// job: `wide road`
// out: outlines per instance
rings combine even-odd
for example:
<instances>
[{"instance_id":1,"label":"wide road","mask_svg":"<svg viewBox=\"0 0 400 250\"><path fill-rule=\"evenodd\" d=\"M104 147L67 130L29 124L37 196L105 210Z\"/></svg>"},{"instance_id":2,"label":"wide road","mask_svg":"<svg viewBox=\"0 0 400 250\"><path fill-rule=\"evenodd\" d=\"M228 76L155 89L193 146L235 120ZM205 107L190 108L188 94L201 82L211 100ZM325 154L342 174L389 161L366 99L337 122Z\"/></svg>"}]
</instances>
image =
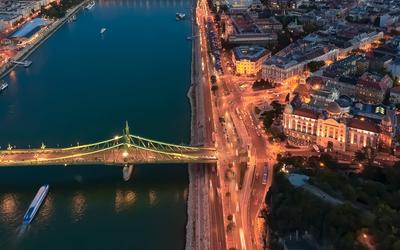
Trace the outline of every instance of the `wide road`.
<instances>
[{"instance_id":1,"label":"wide road","mask_svg":"<svg viewBox=\"0 0 400 250\"><path fill-rule=\"evenodd\" d=\"M204 21L208 14L207 13L206 1L202 0L197 1L196 16L194 31L194 35L201 35L195 39L195 53L199 56L196 56L196 69L198 73L197 83L201 86L196 86L198 91L199 103L203 110L200 123L203 127L204 137L203 145L207 147L213 147L214 145L213 137L214 127L211 92L210 77L211 76L210 71L213 71L208 66L207 42L205 34L206 34ZM215 171L215 164L205 170L205 179L206 185L203 189L208 190L208 213L210 230L203 233L209 233L210 243L210 249L222 250L226 249L224 219L220 195L218 189L220 185L219 179Z\"/></svg>"}]
</instances>

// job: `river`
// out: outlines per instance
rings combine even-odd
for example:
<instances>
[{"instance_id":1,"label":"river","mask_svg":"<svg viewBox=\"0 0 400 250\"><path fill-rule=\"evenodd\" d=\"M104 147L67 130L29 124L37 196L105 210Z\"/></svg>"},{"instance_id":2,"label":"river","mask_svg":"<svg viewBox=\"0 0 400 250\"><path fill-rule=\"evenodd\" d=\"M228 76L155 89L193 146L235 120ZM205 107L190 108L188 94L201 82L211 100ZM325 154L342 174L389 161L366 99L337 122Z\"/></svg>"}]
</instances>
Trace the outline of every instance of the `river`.
<instances>
[{"instance_id":1,"label":"river","mask_svg":"<svg viewBox=\"0 0 400 250\"><path fill-rule=\"evenodd\" d=\"M186 40L191 31L190 19L179 22L175 21L175 12L190 12L191 1L155 0L144 1L126 0L97 1L93 10L80 11L75 22L66 24L35 51L28 59L34 61L30 68L17 68L4 79L11 85L6 91L0 94L0 145L3 149L10 143L18 148L39 147L42 142L51 147L66 146L88 143L109 138L121 133L127 119L133 134L173 143L189 143L190 131L190 106L186 95L190 80L191 43ZM133 178L127 182L123 182L121 168L113 166L29 167L0 168L0 249L183 249L185 241L186 205L188 183L187 164L176 165L150 165L136 166ZM21 227L22 218L39 187L46 183L50 183L50 192L33 223L27 228ZM99 35L102 27L108 28L104 35Z\"/></svg>"}]
</instances>

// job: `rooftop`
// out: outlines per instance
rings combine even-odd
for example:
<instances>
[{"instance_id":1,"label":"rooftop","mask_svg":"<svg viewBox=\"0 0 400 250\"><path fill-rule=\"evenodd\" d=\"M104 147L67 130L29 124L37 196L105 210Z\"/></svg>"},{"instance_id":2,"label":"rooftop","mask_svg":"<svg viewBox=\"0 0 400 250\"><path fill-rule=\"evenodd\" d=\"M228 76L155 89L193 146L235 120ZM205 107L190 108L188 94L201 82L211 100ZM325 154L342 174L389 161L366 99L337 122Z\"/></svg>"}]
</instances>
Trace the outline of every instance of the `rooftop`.
<instances>
[{"instance_id":1,"label":"rooftop","mask_svg":"<svg viewBox=\"0 0 400 250\"><path fill-rule=\"evenodd\" d=\"M349 118L347 121L348 128L349 127L364 130L376 133L379 133L380 131L378 124L375 123L375 122L368 118L364 117L356 117L352 118Z\"/></svg>"},{"instance_id":2,"label":"rooftop","mask_svg":"<svg viewBox=\"0 0 400 250\"><path fill-rule=\"evenodd\" d=\"M234 54L236 59L239 60L246 60L255 61L268 54L268 52L265 48L258 46L240 46L234 48Z\"/></svg>"},{"instance_id":3,"label":"rooftop","mask_svg":"<svg viewBox=\"0 0 400 250\"><path fill-rule=\"evenodd\" d=\"M254 23L250 16L246 14L240 13L239 14L231 15L231 19L236 32L237 33L241 34L244 33L262 33Z\"/></svg>"},{"instance_id":4,"label":"rooftop","mask_svg":"<svg viewBox=\"0 0 400 250\"><path fill-rule=\"evenodd\" d=\"M315 111L311 109L307 108L300 107L300 108L295 109L294 112L295 115L301 116L313 119L318 119L319 114Z\"/></svg>"},{"instance_id":5,"label":"rooftop","mask_svg":"<svg viewBox=\"0 0 400 250\"><path fill-rule=\"evenodd\" d=\"M35 18L28 22L15 32L11 35L11 38L20 38L24 37L28 38L34 34L36 32L42 27L48 24L46 22L44 19L40 18Z\"/></svg>"},{"instance_id":6,"label":"rooftop","mask_svg":"<svg viewBox=\"0 0 400 250\"><path fill-rule=\"evenodd\" d=\"M319 44L301 42L293 43L279 52L275 55L268 59L265 63L267 65L274 65L277 67L285 69L289 68L300 63L307 62L319 57L332 51L337 48L331 45Z\"/></svg>"},{"instance_id":7,"label":"rooftop","mask_svg":"<svg viewBox=\"0 0 400 250\"><path fill-rule=\"evenodd\" d=\"M388 85L384 83L388 80L386 75L374 74L367 72L365 72L359 79L357 85L363 86L364 87L371 88L379 90L383 90L387 89Z\"/></svg>"}]
</instances>

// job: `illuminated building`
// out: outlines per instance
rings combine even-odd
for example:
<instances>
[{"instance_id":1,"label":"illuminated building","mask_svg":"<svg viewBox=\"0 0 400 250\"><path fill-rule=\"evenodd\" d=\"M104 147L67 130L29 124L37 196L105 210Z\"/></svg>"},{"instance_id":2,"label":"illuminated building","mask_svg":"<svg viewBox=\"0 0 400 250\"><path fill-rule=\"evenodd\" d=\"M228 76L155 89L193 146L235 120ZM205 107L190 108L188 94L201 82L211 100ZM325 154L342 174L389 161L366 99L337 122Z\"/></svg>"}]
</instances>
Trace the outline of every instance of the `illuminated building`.
<instances>
[{"instance_id":1,"label":"illuminated building","mask_svg":"<svg viewBox=\"0 0 400 250\"><path fill-rule=\"evenodd\" d=\"M400 102L400 86L395 86L397 87L393 87L390 91L390 102L395 104L399 104Z\"/></svg>"},{"instance_id":2,"label":"illuminated building","mask_svg":"<svg viewBox=\"0 0 400 250\"><path fill-rule=\"evenodd\" d=\"M293 78L297 78L302 75L307 64L312 61L335 61L339 52L334 46L330 45L319 44L300 42L296 42L288 46L270 58L266 60L262 68L262 75L264 79L274 82L281 83Z\"/></svg>"},{"instance_id":3,"label":"illuminated building","mask_svg":"<svg viewBox=\"0 0 400 250\"><path fill-rule=\"evenodd\" d=\"M355 92L357 99L363 102L368 103L381 103L384 99L387 92L389 88L393 87L393 82L389 76L387 75L384 76L376 74L372 74L367 72L365 72L359 79L356 85L356 92Z\"/></svg>"},{"instance_id":4,"label":"illuminated building","mask_svg":"<svg viewBox=\"0 0 400 250\"><path fill-rule=\"evenodd\" d=\"M352 116L336 102L332 102L328 106L325 111L318 111L305 107L293 108L289 103L285 108L283 115L283 124L284 132L290 142L299 145L307 146L315 144L321 147L340 152L355 151L367 146L377 148L379 144L384 144L389 147L392 145L392 138L394 137L393 124L392 120L389 115L385 115L381 121L377 122L369 118L361 116Z\"/></svg>"},{"instance_id":5,"label":"illuminated building","mask_svg":"<svg viewBox=\"0 0 400 250\"><path fill-rule=\"evenodd\" d=\"M256 22L259 22L258 17L253 16L248 13L241 13L231 13L228 17L224 17L225 32L224 35L229 43L235 45L254 45L265 46L269 44L273 45L277 43L277 39L278 37L276 33L267 29L264 29L263 26Z\"/></svg>"},{"instance_id":6,"label":"illuminated building","mask_svg":"<svg viewBox=\"0 0 400 250\"><path fill-rule=\"evenodd\" d=\"M264 48L259 46L241 46L234 48L233 52L232 59L235 65L237 74L246 75L256 75L261 69L263 62L269 57L271 53Z\"/></svg>"}]
</instances>

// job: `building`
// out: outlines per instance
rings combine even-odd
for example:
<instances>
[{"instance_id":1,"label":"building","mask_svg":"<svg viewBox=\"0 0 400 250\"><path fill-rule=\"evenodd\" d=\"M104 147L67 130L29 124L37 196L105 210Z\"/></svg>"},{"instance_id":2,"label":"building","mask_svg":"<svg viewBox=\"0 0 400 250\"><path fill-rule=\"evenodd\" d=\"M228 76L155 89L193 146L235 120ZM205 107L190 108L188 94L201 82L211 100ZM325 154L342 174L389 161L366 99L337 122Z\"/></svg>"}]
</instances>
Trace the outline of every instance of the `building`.
<instances>
[{"instance_id":1,"label":"building","mask_svg":"<svg viewBox=\"0 0 400 250\"><path fill-rule=\"evenodd\" d=\"M0 1L0 31L5 30L8 32L10 28L11 29L15 28L17 24L27 18L31 17L40 10L42 6L45 6L58 0L15 0L13 1Z\"/></svg>"},{"instance_id":2,"label":"building","mask_svg":"<svg viewBox=\"0 0 400 250\"><path fill-rule=\"evenodd\" d=\"M300 76L302 75L307 64L312 61L335 61L339 51L333 46L328 44L308 43L300 41L300 42L293 43L265 61L263 66L262 73L263 78L270 81L280 83L294 79L294 81L298 81Z\"/></svg>"},{"instance_id":3,"label":"building","mask_svg":"<svg viewBox=\"0 0 400 250\"><path fill-rule=\"evenodd\" d=\"M255 24L263 31L266 32L279 32L283 30L283 26L275 17L263 18L258 16L253 19Z\"/></svg>"},{"instance_id":4,"label":"building","mask_svg":"<svg viewBox=\"0 0 400 250\"><path fill-rule=\"evenodd\" d=\"M342 76L357 75L361 75L368 70L369 64L365 57L360 55L353 55L348 57L333 63L333 64L329 65L323 72L323 76L329 77L332 78L337 78Z\"/></svg>"},{"instance_id":5,"label":"building","mask_svg":"<svg viewBox=\"0 0 400 250\"><path fill-rule=\"evenodd\" d=\"M398 58L393 61L392 62L390 66L390 71L393 77L397 80L396 84L400 83L400 57Z\"/></svg>"},{"instance_id":6,"label":"building","mask_svg":"<svg viewBox=\"0 0 400 250\"><path fill-rule=\"evenodd\" d=\"M393 86L393 82L388 75L384 75L384 76L367 72L365 72L359 79L356 85L356 97L361 101L367 103L380 103L384 100L386 92Z\"/></svg>"},{"instance_id":7,"label":"building","mask_svg":"<svg viewBox=\"0 0 400 250\"><path fill-rule=\"evenodd\" d=\"M257 16L252 16L248 13L240 12L238 13L230 13L229 17L224 19L225 27L225 31L224 36L230 44L237 45L255 45L264 46L277 43L277 39L278 37L276 33L265 28L260 24Z\"/></svg>"},{"instance_id":8,"label":"building","mask_svg":"<svg viewBox=\"0 0 400 250\"><path fill-rule=\"evenodd\" d=\"M289 142L299 145L311 145L315 144L319 146L330 150L342 152L359 150L366 146L370 146L376 148L380 145L384 144L390 147L392 143L392 139L394 135L393 129L395 126L388 114L382 120L378 121L366 117L358 116L353 116L348 113L336 102L332 102L326 109L326 111L317 111L307 107L293 108L289 103L285 108L283 115L283 126L285 135L287 135Z\"/></svg>"},{"instance_id":9,"label":"building","mask_svg":"<svg viewBox=\"0 0 400 250\"><path fill-rule=\"evenodd\" d=\"M397 87L393 87L390 91L390 99L389 99L391 103L396 104L400 104L400 86L395 86Z\"/></svg>"},{"instance_id":10,"label":"building","mask_svg":"<svg viewBox=\"0 0 400 250\"><path fill-rule=\"evenodd\" d=\"M237 74L246 75L256 75L261 69L263 63L271 54L269 51L262 47L258 46L240 46L234 48L233 52L232 59L235 65L236 71Z\"/></svg>"}]
</instances>

